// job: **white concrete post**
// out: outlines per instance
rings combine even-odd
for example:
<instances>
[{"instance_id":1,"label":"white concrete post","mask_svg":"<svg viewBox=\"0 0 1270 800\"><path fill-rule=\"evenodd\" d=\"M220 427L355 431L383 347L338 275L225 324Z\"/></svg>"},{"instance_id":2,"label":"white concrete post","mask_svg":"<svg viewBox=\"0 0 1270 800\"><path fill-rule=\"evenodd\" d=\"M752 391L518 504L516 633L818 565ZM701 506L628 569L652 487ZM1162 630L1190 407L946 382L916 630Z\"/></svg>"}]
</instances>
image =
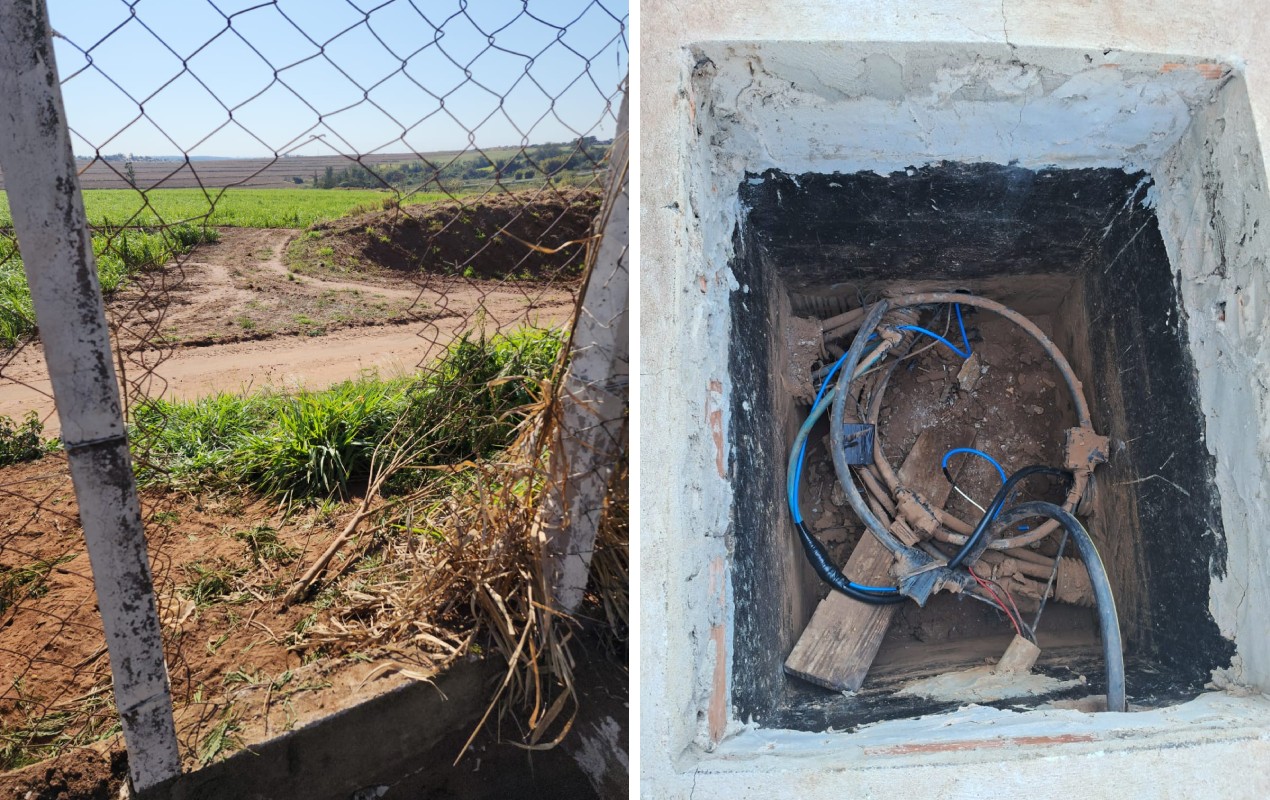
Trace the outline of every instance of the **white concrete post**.
<instances>
[{"instance_id":1,"label":"white concrete post","mask_svg":"<svg viewBox=\"0 0 1270 800\"><path fill-rule=\"evenodd\" d=\"M60 91L44 0L0 0L0 161L54 393L91 564L110 658L115 698L128 752L130 773L135 789L143 792L180 772L170 695L144 535L101 294Z\"/></svg>"},{"instance_id":2,"label":"white concrete post","mask_svg":"<svg viewBox=\"0 0 1270 800\"><path fill-rule=\"evenodd\" d=\"M606 219L597 256L584 290L583 303L572 338L570 364L561 388L559 417L551 450L550 484L538 517L538 530L544 541L544 566L556 608L571 614L582 601L603 506L624 433L629 377L629 300L627 140L628 101L624 96L610 158L610 185L600 217Z\"/></svg>"}]
</instances>

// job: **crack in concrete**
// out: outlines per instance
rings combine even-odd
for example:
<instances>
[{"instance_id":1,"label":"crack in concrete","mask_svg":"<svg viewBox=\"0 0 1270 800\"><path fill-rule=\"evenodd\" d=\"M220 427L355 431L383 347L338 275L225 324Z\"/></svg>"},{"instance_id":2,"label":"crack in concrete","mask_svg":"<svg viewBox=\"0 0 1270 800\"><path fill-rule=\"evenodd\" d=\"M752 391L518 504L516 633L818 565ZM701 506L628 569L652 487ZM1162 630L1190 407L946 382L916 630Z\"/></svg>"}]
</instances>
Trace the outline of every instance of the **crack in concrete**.
<instances>
[{"instance_id":1,"label":"crack in concrete","mask_svg":"<svg viewBox=\"0 0 1270 800\"><path fill-rule=\"evenodd\" d=\"M1000 8L1002 19L1003 36L1006 44L1010 47L1012 51L1017 51L1017 46L1011 42L1008 27L1008 22L1006 12L1006 0L1001 0Z\"/></svg>"}]
</instances>

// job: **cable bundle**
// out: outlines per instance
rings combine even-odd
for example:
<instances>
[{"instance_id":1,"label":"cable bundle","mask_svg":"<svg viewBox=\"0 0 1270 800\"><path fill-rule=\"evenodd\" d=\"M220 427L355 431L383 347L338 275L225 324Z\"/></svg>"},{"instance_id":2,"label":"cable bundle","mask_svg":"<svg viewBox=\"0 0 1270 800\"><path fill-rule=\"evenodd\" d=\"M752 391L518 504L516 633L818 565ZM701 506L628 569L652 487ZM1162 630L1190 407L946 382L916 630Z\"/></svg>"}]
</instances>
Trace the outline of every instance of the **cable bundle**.
<instances>
[{"instance_id":1,"label":"cable bundle","mask_svg":"<svg viewBox=\"0 0 1270 800\"><path fill-rule=\"evenodd\" d=\"M1063 529L1063 546L1070 536L1085 563L1096 599L1108 672L1108 703L1111 710L1124 710L1126 706L1119 628L1110 586L1091 537L1072 513L1084 494L1094 467L1106 458L1106 438L1095 434L1081 385L1062 353L1032 321L996 301L968 294L932 292L881 301L825 322L832 335L856 334L848 351L827 370L810 412L793 441L787 474L787 495L793 521L808 558L818 575L835 589L861 602L880 604L900 603L907 596L922 604L931 592L943 589L962 592L1002 609L1018 634L1033 641L1035 623L1028 627L1009 592L972 569L988 550L1016 550ZM962 316L962 304L997 313L1019 326L1050 356L1069 390L1078 424L1067 432L1065 467L1027 466L1010 475L986 453L962 447L948 452L940 463L946 474L949 456L966 452L986 458L996 467L1004 484L973 526L930 504L903 484L884 456L880 437L876 431L887 385L899 362L917 353L887 358L910 350L918 336L930 338L965 359L973 354ZM809 531L800 512L798 491L808 436L824 413L830 412L830 447L837 476L851 506L872 535L896 557L899 586L875 586L856 583L835 568L826 549ZM1030 503L1009 507L1021 482L1039 474L1067 479L1068 487L1063 504ZM919 307L952 303L962 340L960 348L939 334L915 324L915 312ZM846 427L872 432L872 459L860 458L859 448L847 449ZM908 545L894 533L898 531L922 535L958 548L950 557L928 540ZM1045 520L1038 526L1009 528L1031 517ZM1056 557L1041 608L1060 566ZM866 489L867 499L856 484L857 477Z\"/></svg>"}]
</instances>

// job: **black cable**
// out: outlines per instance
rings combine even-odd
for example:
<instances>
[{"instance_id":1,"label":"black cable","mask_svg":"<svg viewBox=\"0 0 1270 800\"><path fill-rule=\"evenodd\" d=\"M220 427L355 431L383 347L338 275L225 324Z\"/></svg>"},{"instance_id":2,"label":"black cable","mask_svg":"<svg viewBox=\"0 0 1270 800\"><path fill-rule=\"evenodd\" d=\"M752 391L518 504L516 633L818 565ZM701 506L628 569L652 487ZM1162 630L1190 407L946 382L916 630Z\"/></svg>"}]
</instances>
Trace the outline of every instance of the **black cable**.
<instances>
[{"instance_id":1,"label":"black cable","mask_svg":"<svg viewBox=\"0 0 1270 800\"><path fill-rule=\"evenodd\" d=\"M875 605L885 605L903 602L906 598L897 592L875 593L860 590L839 570L835 567L827 550L821 542L812 535L803 522L799 521L795 524L808 560L819 577L836 590L858 601ZM861 535L872 535L865 531Z\"/></svg>"},{"instance_id":2,"label":"black cable","mask_svg":"<svg viewBox=\"0 0 1270 800\"><path fill-rule=\"evenodd\" d=\"M796 527L807 558L820 578L836 590L858 601L875 605L885 605L903 602L907 598L899 592L891 591L874 593L860 589L834 566L825 547L811 534L801 519L796 519ZM889 304L884 299L873 306L843 359L831 408L831 442L840 440L845 399L852 381L852 377L862 357L865 345L887 309ZM835 469L853 508L865 523L867 530L861 535L875 535L888 550L898 555L906 550L869 511L852 480L850 469L843 458L842 447L830 444Z\"/></svg>"},{"instance_id":3,"label":"black cable","mask_svg":"<svg viewBox=\"0 0 1270 800\"><path fill-rule=\"evenodd\" d=\"M1107 689L1108 709L1114 711L1127 711L1127 704L1122 643L1117 613L1108 576L1091 536L1077 518L1058 505L1041 500L1021 504L1001 514L998 520L1001 525L1010 525L1031 517L1045 517L1058 521L1072 538L1086 567L1095 596L1107 674Z\"/></svg>"},{"instance_id":4,"label":"black cable","mask_svg":"<svg viewBox=\"0 0 1270 800\"><path fill-rule=\"evenodd\" d=\"M980 542L988 529L1021 481L1034 475L1045 474L1066 478L1069 474L1066 470L1046 466L1034 465L1021 468L1008 478L996 494L978 524L957 553L948 563L949 568L956 568L973 553L977 558Z\"/></svg>"},{"instance_id":5,"label":"black cable","mask_svg":"<svg viewBox=\"0 0 1270 800\"><path fill-rule=\"evenodd\" d=\"M898 588L866 586L847 579L833 566L827 551L805 526L798 504L798 488L807 439L817 419L830 401L822 398L830 386L833 372L840 368L849 356L845 355L834 365L814 401L812 410L800 428L791 449L787 472L787 497L789 509L805 551L806 556L819 576L837 590L858 601L873 604L900 602Z\"/></svg>"}]
</instances>

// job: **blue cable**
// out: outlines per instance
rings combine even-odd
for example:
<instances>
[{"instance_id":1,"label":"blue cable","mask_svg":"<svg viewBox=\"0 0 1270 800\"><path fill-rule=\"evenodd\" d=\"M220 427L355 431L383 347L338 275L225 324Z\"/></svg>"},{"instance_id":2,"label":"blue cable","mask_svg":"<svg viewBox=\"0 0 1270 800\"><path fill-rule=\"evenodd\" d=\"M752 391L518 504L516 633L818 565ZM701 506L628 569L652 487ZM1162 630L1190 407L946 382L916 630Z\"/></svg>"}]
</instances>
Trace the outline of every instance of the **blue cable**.
<instances>
[{"instance_id":1,"label":"blue cable","mask_svg":"<svg viewBox=\"0 0 1270 800\"><path fill-rule=\"evenodd\" d=\"M796 460L794 476L788 495L790 510L796 525L803 525L804 521L798 507L798 487L801 481L801 474L806 448L806 439L804 438ZM827 374L812 404L812 411L807 422L813 422L816 407L819 406L827 390L832 384L834 376L838 370L846 360L850 353L845 353L833 365ZM848 581L851 587L861 591L883 594L893 594L899 591L897 587L880 587L863 585L852 581Z\"/></svg>"},{"instance_id":2,"label":"blue cable","mask_svg":"<svg viewBox=\"0 0 1270 800\"><path fill-rule=\"evenodd\" d=\"M959 304L954 304L964 348L964 352L940 335L916 325L899 326L898 330L911 330L929 336L942 343L962 358L969 358L972 353ZM791 514L796 525L803 525L804 521L798 506L798 490L806 448L806 439L804 438L797 455L793 477L787 493ZM849 353L844 353L833 365L828 372L812 404L812 411L807 422L813 422L816 407L820 404L832 382L837 371L846 360ZM864 591L880 593L898 593L898 588L866 586L850 581L851 587ZM1004 470L988 455L979 451L972 451L993 463L1005 479ZM871 333L869 339L875 338L876 333Z\"/></svg>"},{"instance_id":3,"label":"blue cable","mask_svg":"<svg viewBox=\"0 0 1270 800\"><path fill-rule=\"evenodd\" d=\"M971 454L979 457L990 463L998 472L1002 483L1004 484L1008 478L1006 472L1000 464L993 458L985 452L973 448L961 447L957 447L948 451L943 457L941 461L941 469L947 469L948 462L951 456L961 453Z\"/></svg>"},{"instance_id":4,"label":"blue cable","mask_svg":"<svg viewBox=\"0 0 1270 800\"><path fill-rule=\"evenodd\" d=\"M794 518L795 523L802 523L803 519L798 508L798 486L800 482L802 465L805 454L806 444L805 439L800 449L796 465L795 478L789 497L790 508ZM828 372L812 404L813 411L819 405L827 390L832 384L833 377L845 361L849 353L845 353L834 363ZM866 342L875 337L876 333L871 333Z\"/></svg>"},{"instance_id":5,"label":"blue cable","mask_svg":"<svg viewBox=\"0 0 1270 800\"><path fill-rule=\"evenodd\" d=\"M950 457L959 453L963 453L977 456L989 462L997 471L1003 484L1007 481L1007 474L1001 465L993 458L985 452L972 448L958 447L950 450L944 455L941 461L941 468L945 473L951 483L952 481L951 476L947 472L947 467ZM1017 528L1021 531L1028 531L1030 527L1021 523Z\"/></svg>"},{"instance_id":6,"label":"blue cable","mask_svg":"<svg viewBox=\"0 0 1270 800\"><path fill-rule=\"evenodd\" d=\"M945 345L956 354L964 359L968 359L972 355L972 351L965 328L959 303L954 305L964 346L964 352L959 349L948 340L942 336L927 329L914 325L908 325L898 326L897 330L911 330L928 336Z\"/></svg>"},{"instance_id":7,"label":"blue cable","mask_svg":"<svg viewBox=\"0 0 1270 800\"><path fill-rule=\"evenodd\" d=\"M971 349L966 332L959 304L954 304L960 331L966 351L964 354L943 337L924 328L912 325L898 326L902 330L913 330L930 336L943 343L963 358L968 358L971 353ZM789 504L795 523L802 523L803 519L798 508L798 485L801 479L801 471L807 442L803 441L797 460L794 483L789 494ZM835 374L848 357L845 352L833 365L828 372L812 404L812 409L819 405ZM1001 474L1004 483L1005 474L999 465L984 453L974 451L993 463ZM872 332L866 341L873 339L877 334Z\"/></svg>"},{"instance_id":8,"label":"blue cable","mask_svg":"<svg viewBox=\"0 0 1270 800\"><path fill-rule=\"evenodd\" d=\"M799 450L795 468L795 475L788 494L789 506L795 523L799 524L804 521L798 506L798 488L801 481L801 474L806 448L805 438ZM833 365L827 374L812 404L812 413L821 402L827 390L832 384L833 378L837 371L845 361L848 354L844 353Z\"/></svg>"}]
</instances>

